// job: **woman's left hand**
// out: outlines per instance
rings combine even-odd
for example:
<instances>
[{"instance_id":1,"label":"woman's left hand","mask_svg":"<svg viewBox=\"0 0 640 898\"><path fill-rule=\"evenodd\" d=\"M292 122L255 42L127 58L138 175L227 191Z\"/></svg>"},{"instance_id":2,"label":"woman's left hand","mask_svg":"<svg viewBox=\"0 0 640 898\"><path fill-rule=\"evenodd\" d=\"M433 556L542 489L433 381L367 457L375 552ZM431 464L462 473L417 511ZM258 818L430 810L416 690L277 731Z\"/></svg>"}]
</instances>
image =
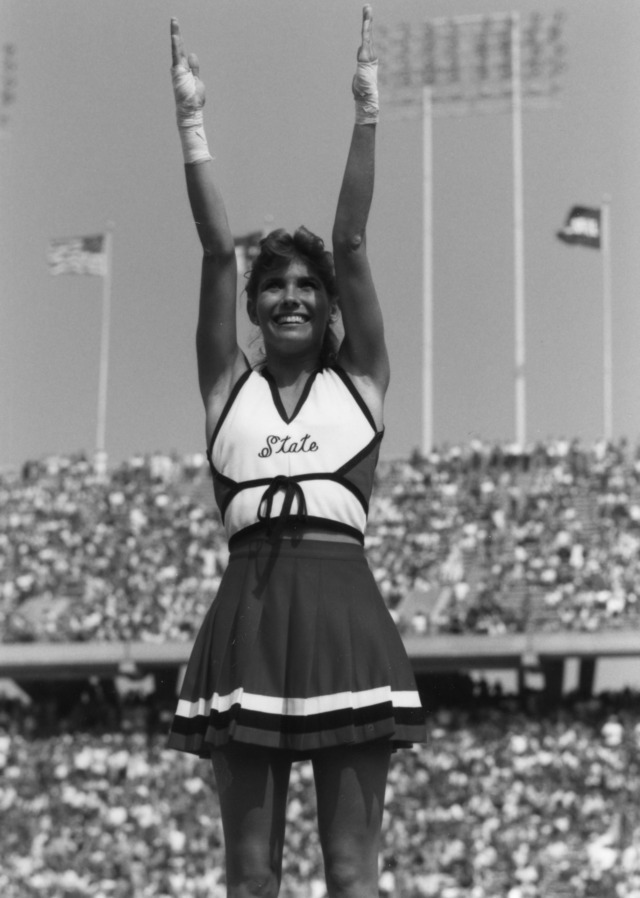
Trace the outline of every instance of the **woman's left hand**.
<instances>
[{"instance_id":1,"label":"woman's left hand","mask_svg":"<svg viewBox=\"0 0 640 898\"><path fill-rule=\"evenodd\" d=\"M373 18L371 5L367 4L363 7L362 18L361 44L358 50L357 58L358 62L374 62L377 58L373 44Z\"/></svg>"}]
</instances>

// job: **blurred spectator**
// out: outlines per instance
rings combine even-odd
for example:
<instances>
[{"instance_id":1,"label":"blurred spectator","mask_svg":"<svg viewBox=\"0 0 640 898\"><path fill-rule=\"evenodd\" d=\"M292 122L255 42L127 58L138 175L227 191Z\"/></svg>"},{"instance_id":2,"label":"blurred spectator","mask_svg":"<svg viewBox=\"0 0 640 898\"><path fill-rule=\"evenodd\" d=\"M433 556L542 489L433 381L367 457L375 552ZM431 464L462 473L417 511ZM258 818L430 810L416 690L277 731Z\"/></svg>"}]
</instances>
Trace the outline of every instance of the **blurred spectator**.
<instances>
[{"instance_id":1,"label":"blurred spectator","mask_svg":"<svg viewBox=\"0 0 640 898\"><path fill-rule=\"evenodd\" d=\"M575 630L640 627L640 451L623 442L584 447L577 441L556 440L524 450L512 445L484 444L477 440L464 447L444 447L424 457L381 463L371 506L366 548L374 573L401 632L465 632L497 634L528 629ZM214 505L206 462L201 455L178 457L156 454L136 457L98 477L84 457L57 457L25 463L21 473L0 475L0 638L4 641L43 640L179 640L192 638L217 588L227 557L225 537ZM424 609L415 603L415 594L424 595Z\"/></svg>"},{"instance_id":2,"label":"blurred spectator","mask_svg":"<svg viewBox=\"0 0 640 898\"><path fill-rule=\"evenodd\" d=\"M500 633L535 628L550 630L640 629L640 451L623 442L584 447L577 441L557 440L527 448L477 442L380 464L366 544L373 571L401 631ZM389 898L640 898L640 703L637 696L607 697L544 717L528 717L486 690L468 707L433 712L428 744L395 755L386 798L389 809L379 893ZM174 898L223 898L222 842L216 796L206 763L164 749L151 699L131 697L115 708L97 688L85 696L64 721L43 718L17 695L0 699L0 854L0 893L5 898ZM137 456L98 477L84 456L33 461L0 476L0 639L5 640L190 640L215 592L228 556L203 456ZM325 898L308 763L294 767L289 808L289 843L285 855L284 898Z\"/></svg>"},{"instance_id":3,"label":"blurred spectator","mask_svg":"<svg viewBox=\"0 0 640 898\"><path fill-rule=\"evenodd\" d=\"M640 697L627 695L565 708L548 717L526 716L499 702L476 704L471 712L452 707L432 714L427 744L394 756L386 794L386 815L380 871L380 894L389 898L550 898L637 898L640 890ZM147 737L135 732L76 731L44 737L24 726L12 728L0 709L0 811L2 815L0 889L3 898L80 898L190 898L221 898L225 895L221 825L210 765L191 756L165 751L162 733ZM286 898L325 898L321 854L316 831L311 764L304 762L293 766L282 894Z\"/></svg>"}]
</instances>

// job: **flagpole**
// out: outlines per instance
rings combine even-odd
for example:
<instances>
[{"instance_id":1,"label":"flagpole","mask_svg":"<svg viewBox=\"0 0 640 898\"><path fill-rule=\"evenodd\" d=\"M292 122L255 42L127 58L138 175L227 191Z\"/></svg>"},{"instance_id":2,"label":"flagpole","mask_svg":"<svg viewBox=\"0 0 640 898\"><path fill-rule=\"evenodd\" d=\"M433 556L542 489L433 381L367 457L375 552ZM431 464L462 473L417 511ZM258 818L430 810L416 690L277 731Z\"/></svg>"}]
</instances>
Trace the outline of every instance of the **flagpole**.
<instances>
[{"instance_id":1,"label":"flagpole","mask_svg":"<svg viewBox=\"0 0 640 898\"><path fill-rule=\"evenodd\" d=\"M612 377L612 301L611 278L610 225L610 212L611 198L607 194L602 199L601 220L601 236L603 279L603 386L604 394L603 398L604 432L604 440L611 441L613 434L613 400Z\"/></svg>"},{"instance_id":2,"label":"flagpole","mask_svg":"<svg viewBox=\"0 0 640 898\"><path fill-rule=\"evenodd\" d=\"M433 217L432 174L432 88L425 84L422 94L423 184L423 345L422 349L423 355L422 370L423 388L422 445L422 452L425 457L432 452L433 444L433 245L433 232L432 221Z\"/></svg>"},{"instance_id":3,"label":"flagpole","mask_svg":"<svg viewBox=\"0 0 640 898\"><path fill-rule=\"evenodd\" d=\"M520 21L518 12L514 12L511 17L511 68L513 169L514 259L515 376L515 440L524 450L526 439L526 385L525 362L525 308L524 261L523 192L522 105L521 55L520 38Z\"/></svg>"},{"instance_id":4,"label":"flagpole","mask_svg":"<svg viewBox=\"0 0 640 898\"><path fill-rule=\"evenodd\" d=\"M114 224L108 221L105 232L105 245L106 269L103 278L102 311L100 347L99 377L97 415L96 448L96 459L101 468L106 467L106 420L109 352L111 288L112 234Z\"/></svg>"}]
</instances>

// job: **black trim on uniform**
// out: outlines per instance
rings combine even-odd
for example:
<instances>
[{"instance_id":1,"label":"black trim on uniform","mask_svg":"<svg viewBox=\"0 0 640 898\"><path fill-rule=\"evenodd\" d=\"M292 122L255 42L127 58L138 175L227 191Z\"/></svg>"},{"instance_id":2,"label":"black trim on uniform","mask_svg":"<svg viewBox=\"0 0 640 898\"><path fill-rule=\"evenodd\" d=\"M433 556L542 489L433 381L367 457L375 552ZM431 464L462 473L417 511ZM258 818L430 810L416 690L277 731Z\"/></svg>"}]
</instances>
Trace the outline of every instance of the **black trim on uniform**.
<instances>
[{"instance_id":1,"label":"black trim on uniform","mask_svg":"<svg viewBox=\"0 0 640 898\"><path fill-rule=\"evenodd\" d=\"M345 474L354 467L374 449L377 444L381 442L384 436L384 430L377 432L367 445L343 465L334 472L339 475Z\"/></svg>"},{"instance_id":2,"label":"black trim on uniform","mask_svg":"<svg viewBox=\"0 0 640 898\"><path fill-rule=\"evenodd\" d=\"M209 466L212 477L212 482L215 498L221 517L223 524L226 510L231 501L238 492L238 486L237 482L216 470L211 457L208 454Z\"/></svg>"},{"instance_id":3,"label":"black trim on uniform","mask_svg":"<svg viewBox=\"0 0 640 898\"><path fill-rule=\"evenodd\" d=\"M351 492L358 500L367 514L369 506L367 499L358 488L357 486L340 475L340 469L335 472L328 472L317 474L307 474L299 475L292 479L305 480L329 480L334 482Z\"/></svg>"},{"instance_id":4,"label":"black trim on uniform","mask_svg":"<svg viewBox=\"0 0 640 898\"><path fill-rule=\"evenodd\" d=\"M340 377L361 409L375 433L379 432L371 412L368 406L347 372L341 367L336 365L333 369Z\"/></svg>"},{"instance_id":5,"label":"black trim on uniform","mask_svg":"<svg viewBox=\"0 0 640 898\"><path fill-rule=\"evenodd\" d=\"M210 460L214 441L237 395L244 384L248 379L253 371L249 367L239 378L230 393L215 427L207 448L207 456Z\"/></svg>"},{"instance_id":6,"label":"black trim on uniform","mask_svg":"<svg viewBox=\"0 0 640 898\"><path fill-rule=\"evenodd\" d=\"M226 510L234 497L243 490L259 486L264 486L271 490L275 480L284 487L285 482L299 483L303 481L322 480L331 480L351 492L360 503L367 515L369 508L369 503L357 486L337 473L310 473L290 476L278 475L268 478L259 478L239 483L219 473L210 461L214 485L214 490L223 522ZM215 490L218 483L223 489ZM259 506L260 508L265 498L264 495Z\"/></svg>"},{"instance_id":7,"label":"black trim on uniform","mask_svg":"<svg viewBox=\"0 0 640 898\"><path fill-rule=\"evenodd\" d=\"M218 471L214 466L212 461L210 461L210 467L213 477L218 481L227 487L232 488L238 486L237 482Z\"/></svg>"},{"instance_id":8,"label":"black trim on uniform","mask_svg":"<svg viewBox=\"0 0 640 898\"><path fill-rule=\"evenodd\" d=\"M271 519L273 539L278 535L273 533L274 523L279 531L290 527L295 535L297 531L302 535L306 529L318 529L334 533L340 533L354 537L360 545L364 546L364 536L360 530L343 523L315 516L307 515L303 521L297 521L295 517L284 518L280 516ZM230 552L240 547L248 539L259 537L269 538L269 529L266 521L258 521L238 531L229 538L228 545Z\"/></svg>"},{"instance_id":9,"label":"black trim on uniform","mask_svg":"<svg viewBox=\"0 0 640 898\"><path fill-rule=\"evenodd\" d=\"M348 478L348 473L376 449L384 434L384 428L378 430L368 407L347 373L339 365L330 369L336 372L370 425L374 433L372 439L350 459L333 472L319 472L296 475L259 478L238 482L224 475L215 468L212 456L214 442L233 402L253 371L249 369L242 374L234 386L226 402L207 449L207 457L213 481L214 492L223 523L226 511L234 497L243 490L260 486L267 488L258 506L259 521L244 528L232 536L229 545L236 537L252 532L272 531L271 521L274 525L273 534L281 532L288 522L294 527L307 526L314 522L323 528L356 536L360 543L364 544L364 534L359 530L341 522L307 516L304 494L299 486L300 482L315 480L331 480L350 492L359 501L367 517L369 512L369 500L357 484ZM285 423L290 424L298 414L306 401L317 376L324 369L318 368L309 375L297 404L291 416L287 415L274 377L265 366L259 373L267 381L276 410ZM281 489L285 494L284 512L289 512L295 498L298 506L298 515L283 514L271 518L272 500Z\"/></svg>"},{"instance_id":10,"label":"black trim on uniform","mask_svg":"<svg viewBox=\"0 0 640 898\"><path fill-rule=\"evenodd\" d=\"M270 371L265 367L260 372L267 382L269 386L276 409L285 423L290 424L297 416L307 399L316 377L321 369L314 370L309 376L305 384L302 392L291 416L288 416L283 404L276 381Z\"/></svg>"}]
</instances>

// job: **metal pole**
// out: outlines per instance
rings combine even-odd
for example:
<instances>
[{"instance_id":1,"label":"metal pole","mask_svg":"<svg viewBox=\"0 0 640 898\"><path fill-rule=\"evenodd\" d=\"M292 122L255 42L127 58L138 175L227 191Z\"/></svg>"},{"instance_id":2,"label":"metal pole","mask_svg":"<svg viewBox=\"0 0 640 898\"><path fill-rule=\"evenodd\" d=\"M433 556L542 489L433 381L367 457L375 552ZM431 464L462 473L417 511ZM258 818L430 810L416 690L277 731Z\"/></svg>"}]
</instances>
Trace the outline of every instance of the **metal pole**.
<instances>
[{"instance_id":1,"label":"metal pole","mask_svg":"<svg viewBox=\"0 0 640 898\"><path fill-rule=\"evenodd\" d=\"M523 193L522 106L521 56L520 37L520 20L518 12L513 12L511 18L511 57L513 176L514 208L514 270L515 364L515 430L516 442L524 448L526 441L526 384L525 361L525 309L524 262Z\"/></svg>"},{"instance_id":2,"label":"metal pole","mask_svg":"<svg viewBox=\"0 0 640 898\"><path fill-rule=\"evenodd\" d=\"M423 355L422 368L423 390L422 451L425 456L430 453L433 447L433 209L432 172L433 168L432 153L432 88L424 85L422 95L423 186L423 264L422 268L423 288Z\"/></svg>"},{"instance_id":3,"label":"metal pole","mask_svg":"<svg viewBox=\"0 0 640 898\"><path fill-rule=\"evenodd\" d=\"M604 196L602 201L601 218L601 238L603 277L603 382L604 398L603 408L604 426L604 439L611 442L613 435L613 399L612 376L612 304L610 236L610 210L611 200L609 196Z\"/></svg>"},{"instance_id":4,"label":"metal pole","mask_svg":"<svg viewBox=\"0 0 640 898\"><path fill-rule=\"evenodd\" d=\"M96 447L96 454L104 464L106 453L106 420L108 375L111 287L112 223L107 223L105 237L106 270L103 279L102 316L101 327L99 378L97 418Z\"/></svg>"},{"instance_id":5,"label":"metal pole","mask_svg":"<svg viewBox=\"0 0 640 898\"><path fill-rule=\"evenodd\" d=\"M481 14L432 19L428 47L446 38L448 42L432 67L424 68L425 38L411 44L409 23L403 23L399 40L388 32L386 45L390 72L383 86L400 110L400 115L418 115L422 107L423 127L423 309L423 396L422 449L429 452L433 439L432 376L433 372L432 331L432 254L431 141L432 119L436 115L492 113L510 110L512 118L514 269L514 343L515 439L522 446L526 445L527 435L526 395L525 288L523 189L523 109L552 105L553 67L550 73L548 60L543 60L543 69L532 78L523 70L522 59L533 52L531 39L522 46L521 16L517 13ZM447 34L452 25L470 29L462 38L457 31ZM505 83L504 64L510 62L510 84ZM474 27L482 25L484 35L470 33ZM449 56L460 65L448 67ZM553 40L558 41L560 31L556 27ZM495 26L501 26L496 45Z\"/></svg>"}]
</instances>

